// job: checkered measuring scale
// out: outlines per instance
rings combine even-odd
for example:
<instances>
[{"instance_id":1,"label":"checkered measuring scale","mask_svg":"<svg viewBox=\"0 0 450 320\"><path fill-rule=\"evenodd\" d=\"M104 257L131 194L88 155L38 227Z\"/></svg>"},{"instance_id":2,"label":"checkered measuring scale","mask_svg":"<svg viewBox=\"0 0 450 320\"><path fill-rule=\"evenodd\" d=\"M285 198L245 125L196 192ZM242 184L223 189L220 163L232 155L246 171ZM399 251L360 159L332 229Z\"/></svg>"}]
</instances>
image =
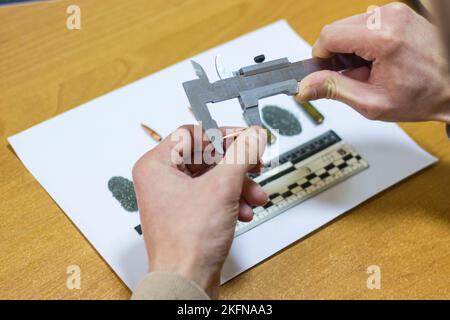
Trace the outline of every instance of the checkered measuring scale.
<instances>
[{"instance_id":1,"label":"checkered measuring scale","mask_svg":"<svg viewBox=\"0 0 450 320\"><path fill-rule=\"evenodd\" d=\"M247 223L238 222L236 226L235 237L244 233L296 205L369 167L367 162L337 135L334 131L331 130L300 146L281 155L278 167L268 170L259 175L251 175L251 178L262 186L269 196L269 202L263 207L255 207L253 221Z\"/></svg>"}]
</instances>

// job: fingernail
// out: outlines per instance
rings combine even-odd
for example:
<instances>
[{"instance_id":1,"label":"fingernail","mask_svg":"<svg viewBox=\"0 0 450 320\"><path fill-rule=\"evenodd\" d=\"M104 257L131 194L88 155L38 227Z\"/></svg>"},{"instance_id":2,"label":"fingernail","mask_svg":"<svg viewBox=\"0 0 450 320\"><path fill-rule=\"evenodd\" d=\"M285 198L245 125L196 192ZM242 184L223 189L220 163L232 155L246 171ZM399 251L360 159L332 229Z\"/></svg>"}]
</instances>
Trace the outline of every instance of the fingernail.
<instances>
[{"instance_id":1,"label":"fingernail","mask_svg":"<svg viewBox=\"0 0 450 320\"><path fill-rule=\"evenodd\" d=\"M262 201L263 199L265 204L266 203L268 202L268 195L265 191L261 190L258 190L258 195Z\"/></svg>"},{"instance_id":2,"label":"fingernail","mask_svg":"<svg viewBox=\"0 0 450 320\"><path fill-rule=\"evenodd\" d=\"M301 102L305 102L316 99L318 95L317 90L313 87L309 85L305 85L307 86L300 86L300 89L298 94L296 98Z\"/></svg>"},{"instance_id":3,"label":"fingernail","mask_svg":"<svg viewBox=\"0 0 450 320\"><path fill-rule=\"evenodd\" d=\"M259 192L263 198L267 199L268 198L268 194L263 190L259 190Z\"/></svg>"}]
</instances>

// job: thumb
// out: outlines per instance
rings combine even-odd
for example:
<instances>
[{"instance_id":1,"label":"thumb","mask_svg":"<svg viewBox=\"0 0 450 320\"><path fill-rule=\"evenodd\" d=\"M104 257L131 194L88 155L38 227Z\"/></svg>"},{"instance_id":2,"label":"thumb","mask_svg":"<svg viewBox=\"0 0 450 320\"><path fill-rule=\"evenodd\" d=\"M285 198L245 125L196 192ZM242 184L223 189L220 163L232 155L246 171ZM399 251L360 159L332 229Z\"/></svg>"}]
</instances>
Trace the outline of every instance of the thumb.
<instances>
[{"instance_id":1,"label":"thumb","mask_svg":"<svg viewBox=\"0 0 450 320\"><path fill-rule=\"evenodd\" d=\"M310 74L301 81L299 85L299 92L295 99L300 102L305 102L324 98L337 100L349 105L359 112L363 115L371 119L376 118L384 104L384 96L378 87L366 82L357 80L357 77L352 77L333 71L324 70Z\"/></svg>"},{"instance_id":2,"label":"thumb","mask_svg":"<svg viewBox=\"0 0 450 320\"><path fill-rule=\"evenodd\" d=\"M242 188L242 187L246 173L254 167L259 164L260 159L264 152L267 139L267 131L254 125L241 133L227 149L224 157L215 168L212 169L209 173L215 176L222 181L226 180L226 183L233 186L233 188Z\"/></svg>"}]
</instances>

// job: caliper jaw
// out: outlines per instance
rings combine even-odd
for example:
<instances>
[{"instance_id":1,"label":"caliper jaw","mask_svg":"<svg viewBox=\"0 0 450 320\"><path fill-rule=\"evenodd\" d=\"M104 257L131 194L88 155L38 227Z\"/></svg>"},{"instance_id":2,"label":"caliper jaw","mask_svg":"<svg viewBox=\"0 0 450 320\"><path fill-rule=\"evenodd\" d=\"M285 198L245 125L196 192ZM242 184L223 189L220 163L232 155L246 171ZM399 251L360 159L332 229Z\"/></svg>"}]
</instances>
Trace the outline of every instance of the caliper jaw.
<instances>
[{"instance_id":1,"label":"caliper jaw","mask_svg":"<svg viewBox=\"0 0 450 320\"><path fill-rule=\"evenodd\" d=\"M217 152L224 155L223 144L223 137L216 121L212 118L207 106L207 90L211 85L204 70L198 63L191 61L194 68L195 72L199 79L197 79L182 83L186 93L196 120L200 123L205 133Z\"/></svg>"}]
</instances>

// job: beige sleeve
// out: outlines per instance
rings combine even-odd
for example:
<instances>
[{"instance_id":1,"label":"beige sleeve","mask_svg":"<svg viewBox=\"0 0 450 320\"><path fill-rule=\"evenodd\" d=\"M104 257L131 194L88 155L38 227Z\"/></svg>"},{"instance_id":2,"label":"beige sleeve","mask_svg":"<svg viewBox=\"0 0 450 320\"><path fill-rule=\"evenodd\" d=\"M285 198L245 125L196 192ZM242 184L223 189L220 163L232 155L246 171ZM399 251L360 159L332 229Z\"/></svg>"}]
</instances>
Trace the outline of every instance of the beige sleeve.
<instances>
[{"instance_id":1,"label":"beige sleeve","mask_svg":"<svg viewBox=\"0 0 450 320\"><path fill-rule=\"evenodd\" d=\"M210 300L209 296L196 284L192 281L181 276L175 273L154 272L147 274L131 297L132 300Z\"/></svg>"}]
</instances>

